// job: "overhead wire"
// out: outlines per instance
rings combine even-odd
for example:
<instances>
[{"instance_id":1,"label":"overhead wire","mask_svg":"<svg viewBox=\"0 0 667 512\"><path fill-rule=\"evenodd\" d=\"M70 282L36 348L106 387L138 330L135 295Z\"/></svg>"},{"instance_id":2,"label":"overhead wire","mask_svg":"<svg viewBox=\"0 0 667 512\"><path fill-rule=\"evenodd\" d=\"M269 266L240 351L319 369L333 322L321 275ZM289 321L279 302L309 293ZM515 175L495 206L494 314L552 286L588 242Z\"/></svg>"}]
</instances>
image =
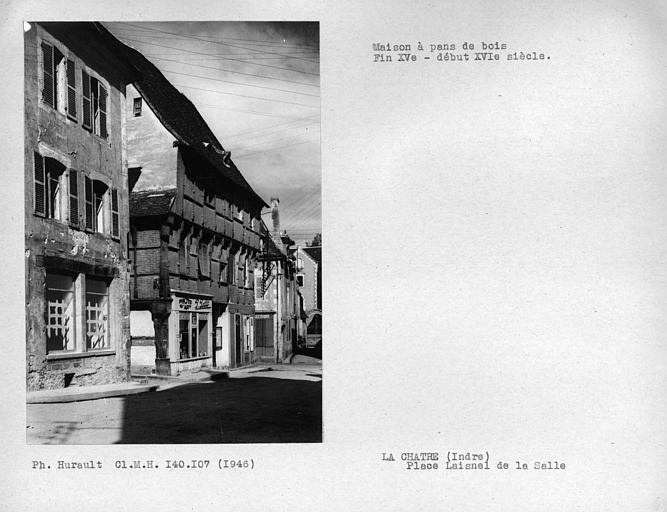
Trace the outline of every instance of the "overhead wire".
<instances>
[{"instance_id":1,"label":"overhead wire","mask_svg":"<svg viewBox=\"0 0 667 512\"><path fill-rule=\"evenodd\" d=\"M232 111L236 112L262 116L267 117L280 118L297 120L306 119L308 118L291 116L274 113L262 112L245 110L241 109L236 109L229 107L224 107L220 105L214 105L198 104L196 108L213 108Z\"/></svg>"},{"instance_id":2,"label":"overhead wire","mask_svg":"<svg viewBox=\"0 0 667 512\"><path fill-rule=\"evenodd\" d=\"M217 41L213 41L193 36L188 36L146 27L139 27L144 29L163 33L177 35L187 39L197 40L210 43L236 48L247 50L252 52L283 56L285 57L289 57L284 54L263 50L259 50ZM319 76L319 73L314 73L275 66L264 64L252 64L254 65L286 70L288 71L311 75ZM246 62L241 60L231 58L228 60L238 60L241 62ZM291 58L300 60L300 57L291 57ZM134 26L131 23L127 25ZM147 43L151 45L155 43Z\"/></svg>"},{"instance_id":3,"label":"overhead wire","mask_svg":"<svg viewBox=\"0 0 667 512\"><path fill-rule=\"evenodd\" d=\"M270 151L274 151L288 147L290 147L307 143L317 142L315 141L302 141L300 142L292 144L284 145L283 145L273 148L269 148L264 150L252 152L247 154L243 154L237 155L234 157L237 158L241 157L243 158Z\"/></svg>"},{"instance_id":4,"label":"overhead wire","mask_svg":"<svg viewBox=\"0 0 667 512\"><path fill-rule=\"evenodd\" d=\"M274 45L298 47L315 48L319 48L319 45L311 45L306 43L292 44L288 44L281 42L265 40L254 40L241 38L221 37L220 36L219 40L225 40L238 41L246 43L264 43ZM119 24L128 25L139 29L146 30L157 30L150 27L144 27L137 25L124 22L118 22ZM171 34L173 33L164 32L167 34ZM128 28L123 30L129 30Z\"/></svg>"},{"instance_id":5,"label":"overhead wire","mask_svg":"<svg viewBox=\"0 0 667 512\"><path fill-rule=\"evenodd\" d=\"M296 81L267 76L265 75L260 75L238 71L212 66L208 66L200 64L194 64L187 62L166 58L153 56L152 58L154 59L188 65L193 67L197 67L202 68L242 75L256 77L266 79L279 81L289 83L304 85L312 87L318 87L317 85Z\"/></svg>"},{"instance_id":6,"label":"overhead wire","mask_svg":"<svg viewBox=\"0 0 667 512\"><path fill-rule=\"evenodd\" d=\"M228 137L229 138L237 137L249 133L255 133L269 130L269 132L256 136L260 138L270 137L283 131L270 129L276 127L285 130L289 125L293 125L306 120L317 118L318 116L307 117L303 118L288 116L284 116L274 113L251 111L245 111L231 108L227 108L217 105L208 105L202 107L220 108L232 111L237 111L257 115L288 118L293 120L286 123L280 124L258 129ZM298 201L298 210L290 213L285 220L290 218L299 217L301 222L319 217L321 214L321 200L317 203L313 204L310 200L306 198L302 201ZM173 59L163 58L152 56L159 60L169 61L180 64L190 65L196 67L206 68L243 75L266 79L270 79L314 87L318 87L318 85L259 75L212 67L199 64L193 64ZM275 90L282 92L305 95L305 96L320 97L318 95L303 93L296 91L260 86L253 84L246 84L208 77L173 71L166 70L165 72L185 76L229 83L241 86L253 86L264 89ZM318 106L265 98L194 87L181 85L181 87L218 93L266 101L272 101L287 104L313 108L319 108ZM260 64L247 62L239 59L233 59L226 57L187 50L180 48L172 48L167 46L135 40L137 43L146 44L151 44L157 46L162 46L183 52L194 54L199 54L213 58L201 59L198 60L231 60L241 62L252 65L258 65ZM249 157L257 154L270 152L315 141L308 141L301 141L290 144L283 144L277 147L263 149L244 154L242 151L234 156L239 158ZM236 47L255 52L259 54L268 54L277 56L275 57L262 57L259 55L247 55L246 58L267 58L292 58L289 56L274 52L265 52L258 50L236 46ZM306 235L310 236L321 232L321 229L310 229L295 229L289 230L296 237ZM261 144L270 144L293 138L299 134L293 136L283 137L278 139L268 140L258 143ZM263 67L270 67L278 69L282 69L292 72L301 72L297 70L266 65ZM190 37L188 38L214 43L214 41L207 41L201 38ZM289 129L304 128L308 124L301 126L291 126ZM316 76L320 75L316 73L304 73ZM245 147L255 147L259 144L253 144ZM173 34L179 37L184 37L179 34ZM233 47L236 45L226 45Z\"/></svg>"},{"instance_id":7,"label":"overhead wire","mask_svg":"<svg viewBox=\"0 0 667 512\"><path fill-rule=\"evenodd\" d=\"M227 139L234 138L245 135L253 133L267 130L273 128L277 128L292 129L298 127L292 127L286 128L290 125L300 122L295 120L286 123L282 123L275 125L271 125L266 127L233 134L234 135L227 135L226 137ZM312 116L304 119L310 119L313 121L302 126L308 126L314 124L319 124L319 121L315 121L320 118L318 114L317 116Z\"/></svg>"}]
</instances>

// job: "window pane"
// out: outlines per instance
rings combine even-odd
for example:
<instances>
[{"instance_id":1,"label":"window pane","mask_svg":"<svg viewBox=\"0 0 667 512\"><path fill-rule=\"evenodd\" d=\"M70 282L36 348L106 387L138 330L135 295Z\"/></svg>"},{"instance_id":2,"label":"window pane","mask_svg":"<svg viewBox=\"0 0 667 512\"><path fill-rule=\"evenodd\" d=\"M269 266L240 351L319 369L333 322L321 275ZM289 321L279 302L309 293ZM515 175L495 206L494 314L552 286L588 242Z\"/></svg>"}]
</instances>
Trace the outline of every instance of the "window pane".
<instances>
[{"instance_id":1,"label":"window pane","mask_svg":"<svg viewBox=\"0 0 667 512\"><path fill-rule=\"evenodd\" d=\"M198 356L208 356L208 329L207 314L199 314L198 317L199 327Z\"/></svg>"},{"instance_id":2,"label":"window pane","mask_svg":"<svg viewBox=\"0 0 667 512\"><path fill-rule=\"evenodd\" d=\"M181 359L189 358L189 334L190 318L189 313L185 313L181 312L179 315L179 355Z\"/></svg>"},{"instance_id":3,"label":"window pane","mask_svg":"<svg viewBox=\"0 0 667 512\"><path fill-rule=\"evenodd\" d=\"M74 350L74 306L73 279L71 276L49 273L46 277L47 345L47 352L55 351Z\"/></svg>"},{"instance_id":4,"label":"window pane","mask_svg":"<svg viewBox=\"0 0 667 512\"><path fill-rule=\"evenodd\" d=\"M108 287L105 281L88 277L86 280L86 342L88 350L105 349L110 348L110 342L108 334Z\"/></svg>"}]
</instances>

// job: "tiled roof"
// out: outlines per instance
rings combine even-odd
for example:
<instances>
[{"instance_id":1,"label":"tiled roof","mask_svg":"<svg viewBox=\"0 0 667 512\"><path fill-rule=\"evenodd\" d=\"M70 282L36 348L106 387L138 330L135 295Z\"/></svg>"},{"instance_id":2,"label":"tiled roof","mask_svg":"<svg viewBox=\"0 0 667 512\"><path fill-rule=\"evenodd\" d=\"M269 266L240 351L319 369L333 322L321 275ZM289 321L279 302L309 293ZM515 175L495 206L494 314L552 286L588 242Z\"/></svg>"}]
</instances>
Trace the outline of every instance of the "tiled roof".
<instances>
[{"instance_id":1,"label":"tiled roof","mask_svg":"<svg viewBox=\"0 0 667 512\"><path fill-rule=\"evenodd\" d=\"M166 215L170 210L174 198L176 194L176 188L169 189L136 191L130 194L130 218Z\"/></svg>"},{"instance_id":2,"label":"tiled roof","mask_svg":"<svg viewBox=\"0 0 667 512\"><path fill-rule=\"evenodd\" d=\"M174 136L180 143L188 147L203 158L226 179L247 193L252 201L262 206L268 206L265 202L252 188L231 159L227 160L229 165L225 165L222 154L219 153L225 150L192 102L169 82L154 64L136 50L118 41L118 50L124 54L131 65L139 71L141 77L133 84L161 122Z\"/></svg>"},{"instance_id":3,"label":"tiled roof","mask_svg":"<svg viewBox=\"0 0 667 512\"><path fill-rule=\"evenodd\" d=\"M319 264L321 264L321 247L304 247L303 250L305 252L311 257Z\"/></svg>"}]
</instances>

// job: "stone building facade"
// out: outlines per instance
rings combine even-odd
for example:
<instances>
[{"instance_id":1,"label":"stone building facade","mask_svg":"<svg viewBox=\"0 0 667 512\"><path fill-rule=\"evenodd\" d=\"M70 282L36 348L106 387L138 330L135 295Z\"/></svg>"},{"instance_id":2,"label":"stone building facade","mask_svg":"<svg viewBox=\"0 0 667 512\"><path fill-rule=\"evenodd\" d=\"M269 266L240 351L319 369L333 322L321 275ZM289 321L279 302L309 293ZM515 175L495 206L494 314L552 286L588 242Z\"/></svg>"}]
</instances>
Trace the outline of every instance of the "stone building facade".
<instances>
[{"instance_id":1,"label":"stone building facade","mask_svg":"<svg viewBox=\"0 0 667 512\"><path fill-rule=\"evenodd\" d=\"M306 317L306 339L307 345L312 346L320 342L322 338L322 270L321 247L299 247L296 252L296 259L297 273L296 277L299 288L303 298L303 305Z\"/></svg>"},{"instance_id":2,"label":"stone building facade","mask_svg":"<svg viewBox=\"0 0 667 512\"><path fill-rule=\"evenodd\" d=\"M280 231L280 227L278 206L279 202L277 198L271 198L272 228L271 232L262 222L263 232L263 250L258 259L255 275L255 338L257 357L261 360L269 362L289 362L291 356L295 351L299 336L303 334L302 301L296 281L294 249L294 242L287 234Z\"/></svg>"},{"instance_id":3,"label":"stone building facade","mask_svg":"<svg viewBox=\"0 0 667 512\"><path fill-rule=\"evenodd\" d=\"M139 72L118 55L118 41L98 23L28 23L24 37L25 91L25 267L27 391L125 381L129 379L129 321L130 305L126 239L129 228L126 148L124 141L126 84L134 80Z\"/></svg>"},{"instance_id":4,"label":"stone building facade","mask_svg":"<svg viewBox=\"0 0 667 512\"><path fill-rule=\"evenodd\" d=\"M254 271L260 247L259 225L260 213L265 203L253 190L191 102L171 85L155 66L136 51L128 48L128 61L140 70L142 77L128 89L127 118L131 229L130 240L131 282L131 307L134 316L147 311L151 314L155 336L155 372L162 374L174 374L206 367L237 367L255 362L254 331Z\"/></svg>"}]
</instances>

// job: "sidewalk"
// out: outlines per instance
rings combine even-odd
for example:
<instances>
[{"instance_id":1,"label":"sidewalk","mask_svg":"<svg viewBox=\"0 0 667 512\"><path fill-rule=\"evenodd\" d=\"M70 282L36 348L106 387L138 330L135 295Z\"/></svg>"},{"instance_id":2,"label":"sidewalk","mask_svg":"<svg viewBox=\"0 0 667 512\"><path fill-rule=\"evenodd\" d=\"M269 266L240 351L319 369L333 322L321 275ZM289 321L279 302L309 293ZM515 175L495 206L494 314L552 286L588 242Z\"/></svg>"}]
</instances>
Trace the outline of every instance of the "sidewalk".
<instances>
[{"instance_id":1,"label":"sidewalk","mask_svg":"<svg viewBox=\"0 0 667 512\"><path fill-rule=\"evenodd\" d=\"M27 392L26 401L29 404L73 402L87 400L92 400L111 397L124 396L154 391L159 387L155 384L143 384L135 382L126 382L113 384L62 388L58 389Z\"/></svg>"},{"instance_id":2,"label":"sidewalk","mask_svg":"<svg viewBox=\"0 0 667 512\"><path fill-rule=\"evenodd\" d=\"M123 383L63 388L59 389L28 392L26 398L28 404L75 402L125 396L142 393L167 390L185 384L211 382L229 378L244 378L260 374L277 378L291 378L296 374L304 374L314 380L321 379L321 364L282 364L278 363L270 364L261 363L235 369L225 370L206 368L193 373L188 372L175 376L168 376L152 374L131 374L132 381Z\"/></svg>"}]
</instances>

